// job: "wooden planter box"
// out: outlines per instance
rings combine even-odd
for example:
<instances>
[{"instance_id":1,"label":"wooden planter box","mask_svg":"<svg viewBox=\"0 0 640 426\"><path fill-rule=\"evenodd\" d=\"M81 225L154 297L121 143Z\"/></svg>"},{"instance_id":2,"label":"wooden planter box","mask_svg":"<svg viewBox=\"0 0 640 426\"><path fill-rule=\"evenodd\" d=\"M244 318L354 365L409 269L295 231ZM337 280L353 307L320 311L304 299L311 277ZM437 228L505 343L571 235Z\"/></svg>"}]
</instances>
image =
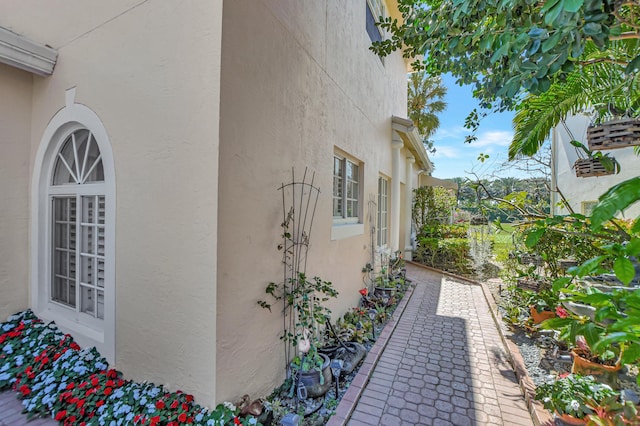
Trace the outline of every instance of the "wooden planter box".
<instances>
[{"instance_id":1,"label":"wooden planter box","mask_svg":"<svg viewBox=\"0 0 640 426\"><path fill-rule=\"evenodd\" d=\"M575 162L574 166L577 177L582 177L601 176L610 175L614 174L614 170L609 171L605 168L601 162L596 159L587 158L589 159L580 159Z\"/></svg>"},{"instance_id":2,"label":"wooden planter box","mask_svg":"<svg viewBox=\"0 0 640 426\"><path fill-rule=\"evenodd\" d=\"M588 145L590 150L605 150L623 148L636 145L640 145L640 119L636 118L625 118L606 122L596 126L590 126L587 130L587 137Z\"/></svg>"}]
</instances>

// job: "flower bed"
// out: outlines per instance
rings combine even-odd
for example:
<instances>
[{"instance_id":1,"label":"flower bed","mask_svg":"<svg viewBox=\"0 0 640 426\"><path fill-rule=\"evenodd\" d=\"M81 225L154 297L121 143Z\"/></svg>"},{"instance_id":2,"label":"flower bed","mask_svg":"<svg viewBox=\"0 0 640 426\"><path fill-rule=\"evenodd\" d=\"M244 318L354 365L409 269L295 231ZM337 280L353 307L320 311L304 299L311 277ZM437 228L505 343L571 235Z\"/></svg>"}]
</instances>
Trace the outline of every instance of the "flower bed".
<instances>
[{"instance_id":1,"label":"flower bed","mask_svg":"<svg viewBox=\"0 0 640 426\"><path fill-rule=\"evenodd\" d=\"M221 404L211 411L195 403L193 396L180 391L172 392L151 383L139 383L123 379L120 372L108 368L108 364L95 348L81 349L69 334L64 334L52 323L45 324L28 310L12 316L0 326L0 391L10 388L17 391L29 418L36 416L50 416L64 425L158 425L175 426L183 424L206 425L258 425L257 420L250 416L240 418L238 409L231 404Z\"/></svg>"}]
</instances>

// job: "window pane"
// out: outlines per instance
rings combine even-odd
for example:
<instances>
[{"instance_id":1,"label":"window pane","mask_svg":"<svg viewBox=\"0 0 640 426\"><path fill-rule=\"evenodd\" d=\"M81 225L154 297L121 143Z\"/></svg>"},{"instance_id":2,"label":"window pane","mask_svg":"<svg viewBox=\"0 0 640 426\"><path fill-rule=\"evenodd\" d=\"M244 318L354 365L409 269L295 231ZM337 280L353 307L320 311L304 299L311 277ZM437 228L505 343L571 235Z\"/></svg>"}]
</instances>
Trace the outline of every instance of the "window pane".
<instances>
[{"instance_id":1,"label":"window pane","mask_svg":"<svg viewBox=\"0 0 640 426\"><path fill-rule=\"evenodd\" d=\"M95 316L95 305L94 307L95 300L95 296L94 289L86 286L81 286L81 312L91 314L89 315Z\"/></svg>"},{"instance_id":2,"label":"window pane","mask_svg":"<svg viewBox=\"0 0 640 426\"><path fill-rule=\"evenodd\" d=\"M75 290L73 286L75 277L75 224L72 220L76 217L75 208L75 197L55 197L51 200L53 205L52 212L53 231L52 240L52 249L51 294L51 299L58 302L71 306L75 306Z\"/></svg>"},{"instance_id":3,"label":"window pane","mask_svg":"<svg viewBox=\"0 0 640 426\"><path fill-rule=\"evenodd\" d=\"M104 172L98 146L92 134L87 129L80 129L71 134L63 143L60 151L56 159L53 177L53 185L60 185L73 183L104 182Z\"/></svg>"},{"instance_id":4,"label":"window pane","mask_svg":"<svg viewBox=\"0 0 640 426\"><path fill-rule=\"evenodd\" d=\"M101 319L104 319L104 292L99 290L97 292L97 317Z\"/></svg>"}]
</instances>

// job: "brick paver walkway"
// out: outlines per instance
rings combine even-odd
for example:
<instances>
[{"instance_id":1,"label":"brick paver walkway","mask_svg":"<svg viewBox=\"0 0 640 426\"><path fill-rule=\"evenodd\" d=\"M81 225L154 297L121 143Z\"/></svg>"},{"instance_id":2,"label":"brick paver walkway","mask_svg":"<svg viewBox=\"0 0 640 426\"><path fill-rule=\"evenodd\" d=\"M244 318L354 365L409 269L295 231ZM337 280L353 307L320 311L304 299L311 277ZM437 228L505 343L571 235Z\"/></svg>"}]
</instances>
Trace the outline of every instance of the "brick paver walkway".
<instances>
[{"instance_id":1,"label":"brick paver walkway","mask_svg":"<svg viewBox=\"0 0 640 426\"><path fill-rule=\"evenodd\" d=\"M29 421L28 422L26 414L22 414L23 407L20 400L18 400L16 392L12 391L4 391L0 393L0 426L51 426L58 425L58 422L50 418L34 418Z\"/></svg>"},{"instance_id":2,"label":"brick paver walkway","mask_svg":"<svg viewBox=\"0 0 640 426\"><path fill-rule=\"evenodd\" d=\"M347 426L372 425L456 425L508 425L527 426L533 424L498 331L480 286L444 277L440 274L410 265L407 276L417 284L414 293L357 404Z\"/></svg>"}]
</instances>

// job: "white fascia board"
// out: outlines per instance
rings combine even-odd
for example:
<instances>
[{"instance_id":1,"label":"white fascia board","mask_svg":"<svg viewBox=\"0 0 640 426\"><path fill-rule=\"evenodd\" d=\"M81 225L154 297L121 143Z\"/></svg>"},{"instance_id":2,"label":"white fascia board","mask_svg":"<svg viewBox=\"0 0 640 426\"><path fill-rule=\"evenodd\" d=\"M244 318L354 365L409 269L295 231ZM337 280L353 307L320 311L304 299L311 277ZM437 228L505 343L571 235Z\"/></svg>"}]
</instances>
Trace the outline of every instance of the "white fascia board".
<instances>
[{"instance_id":1,"label":"white fascia board","mask_svg":"<svg viewBox=\"0 0 640 426\"><path fill-rule=\"evenodd\" d=\"M405 143L405 146L415 155L417 164L428 173L431 173L434 169L433 163L430 160L423 144L420 136L412 121L412 120L395 116L392 116L392 129L398 132Z\"/></svg>"},{"instance_id":2,"label":"white fascia board","mask_svg":"<svg viewBox=\"0 0 640 426\"><path fill-rule=\"evenodd\" d=\"M55 66L58 54L56 50L52 48L30 40L3 27L0 27L0 62L42 76L46 76L51 75Z\"/></svg>"}]
</instances>

